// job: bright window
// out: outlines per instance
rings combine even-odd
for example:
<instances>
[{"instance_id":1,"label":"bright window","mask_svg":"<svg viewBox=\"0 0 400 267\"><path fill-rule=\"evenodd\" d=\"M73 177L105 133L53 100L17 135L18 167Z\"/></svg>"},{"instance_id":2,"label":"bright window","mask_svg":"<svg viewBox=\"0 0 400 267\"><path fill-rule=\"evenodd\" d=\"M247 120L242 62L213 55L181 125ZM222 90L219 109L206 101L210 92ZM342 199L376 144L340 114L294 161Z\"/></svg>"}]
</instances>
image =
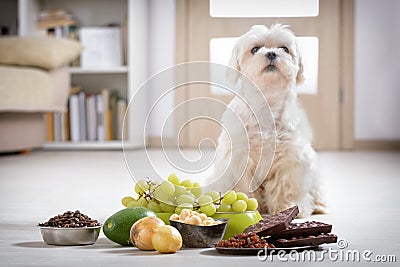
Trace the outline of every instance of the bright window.
<instances>
[{"instance_id":1,"label":"bright window","mask_svg":"<svg viewBox=\"0 0 400 267\"><path fill-rule=\"evenodd\" d=\"M230 37L226 38L212 38L210 41L210 61L214 63L222 64L223 65L227 65L229 64L229 60L231 56L232 50L238 38L236 37ZM211 93L213 94L222 95L227 94L229 96L230 92L226 90L216 86L211 86ZM213 72L211 72L211 77L213 74Z\"/></svg>"},{"instance_id":2,"label":"bright window","mask_svg":"<svg viewBox=\"0 0 400 267\"><path fill-rule=\"evenodd\" d=\"M316 94L318 90L318 65L319 43L317 37L297 37L297 41L302 56L302 60L304 68L305 83L296 88L296 91L301 94Z\"/></svg>"},{"instance_id":3,"label":"bright window","mask_svg":"<svg viewBox=\"0 0 400 267\"><path fill-rule=\"evenodd\" d=\"M215 17L309 17L318 16L319 10L319 0L210 0L210 16Z\"/></svg>"}]
</instances>

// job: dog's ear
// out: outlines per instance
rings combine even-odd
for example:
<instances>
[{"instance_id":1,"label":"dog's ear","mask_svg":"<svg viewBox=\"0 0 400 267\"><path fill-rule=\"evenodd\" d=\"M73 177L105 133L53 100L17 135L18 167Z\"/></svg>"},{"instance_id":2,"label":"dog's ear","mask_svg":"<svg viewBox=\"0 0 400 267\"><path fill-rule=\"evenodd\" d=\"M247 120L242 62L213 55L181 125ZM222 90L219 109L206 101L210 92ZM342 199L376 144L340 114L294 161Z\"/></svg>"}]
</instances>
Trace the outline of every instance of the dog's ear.
<instances>
[{"instance_id":1,"label":"dog's ear","mask_svg":"<svg viewBox=\"0 0 400 267\"><path fill-rule=\"evenodd\" d=\"M239 60L240 60L239 49L238 44L236 44L233 49L232 52L231 57L229 61L229 66L235 70L230 69L227 74L228 78L234 83L232 84L236 84L239 78L239 74L238 71L240 71L240 67Z\"/></svg>"},{"instance_id":2,"label":"dog's ear","mask_svg":"<svg viewBox=\"0 0 400 267\"><path fill-rule=\"evenodd\" d=\"M304 69L301 56L299 56L299 62L298 60L299 69L297 73L296 80L296 85L299 85L303 83L305 79L304 74Z\"/></svg>"}]
</instances>

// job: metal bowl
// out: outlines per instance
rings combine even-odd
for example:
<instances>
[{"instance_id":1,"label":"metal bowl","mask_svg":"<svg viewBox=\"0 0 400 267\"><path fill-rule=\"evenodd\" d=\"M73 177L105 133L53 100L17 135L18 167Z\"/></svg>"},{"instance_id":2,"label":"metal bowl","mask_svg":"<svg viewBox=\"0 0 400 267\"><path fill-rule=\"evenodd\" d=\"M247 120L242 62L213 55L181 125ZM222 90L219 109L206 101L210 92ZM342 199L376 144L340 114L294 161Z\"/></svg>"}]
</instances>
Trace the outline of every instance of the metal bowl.
<instances>
[{"instance_id":1,"label":"metal bowl","mask_svg":"<svg viewBox=\"0 0 400 267\"><path fill-rule=\"evenodd\" d=\"M94 244L97 240L102 226L87 227L71 228L44 227L40 227L42 237L45 243L49 245L71 246L78 245L89 245Z\"/></svg>"},{"instance_id":2,"label":"metal bowl","mask_svg":"<svg viewBox=\"0 0 400 267\"><path fill-rule=\"evenodd\" d=\"M182 237L183 246L187 248L200 248L213 247L221 240L224 235L227 225L228 219L217 219L218 221L222 221L222 223L214 225L208 226L200 226L183 223L178 221L170 220L170 225L176 228L180 233Z\"/></svg>"}]
</instances>

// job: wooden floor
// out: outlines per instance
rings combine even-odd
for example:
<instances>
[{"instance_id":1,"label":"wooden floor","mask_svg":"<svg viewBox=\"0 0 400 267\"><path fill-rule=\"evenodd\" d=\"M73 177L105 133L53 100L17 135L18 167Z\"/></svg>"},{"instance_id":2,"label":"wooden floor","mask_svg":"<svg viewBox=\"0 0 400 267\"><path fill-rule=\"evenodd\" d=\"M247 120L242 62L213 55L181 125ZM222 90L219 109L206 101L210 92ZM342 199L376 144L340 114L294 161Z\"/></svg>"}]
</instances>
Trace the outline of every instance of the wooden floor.
<instances>
[{"instance_id":1,"label":"wooden floor","mask_svg":"<svg viewBox=\"0 0 400 267\"><path fill-rule=\"evenodd\" d=\"M44 244L36 224L64 211L77 209L103 222L110 215L121 208L120 198L133 192L133 182L129 175L122 152L61 152L38 151L25 155L16 155L0 156L0 267L13 265L26 266L146 266L152 264L174 266L260 266L264 264L277 264L288 265L274 256L272 262L261 262L254 256L228 256L219 254L213 249L184 249L173 255L160 255L155 252L141 252L134 248L121 247L110 242L101 234L97 243L91 246L71 247L57 247ZM333 224L333 232L346 241L349 247L339 250L336 244L323 246L323 250L334 249L344 252L351 250L365 251L370 249L372 258L378 255L394 255L400 261L400 153L378 152L343 153L333 152L319 153L320 174L326 185L326 196L331 212L326 215L313 216L307 219L326 221ZM135 171L146 174L147 169L142 151L128 152L127 159L135 159ZM163 166L166 161L162 153L156 149L149 152L155 166ZM326 256L324 264L344 265L340 259L335 262ZM345 264L364 266L364 261L357 263L351 262ZM301 262L294 266L309 266L310 262ZM389 263L381 264L385 266L394 265Z\"/></svg>"}]
</instances>

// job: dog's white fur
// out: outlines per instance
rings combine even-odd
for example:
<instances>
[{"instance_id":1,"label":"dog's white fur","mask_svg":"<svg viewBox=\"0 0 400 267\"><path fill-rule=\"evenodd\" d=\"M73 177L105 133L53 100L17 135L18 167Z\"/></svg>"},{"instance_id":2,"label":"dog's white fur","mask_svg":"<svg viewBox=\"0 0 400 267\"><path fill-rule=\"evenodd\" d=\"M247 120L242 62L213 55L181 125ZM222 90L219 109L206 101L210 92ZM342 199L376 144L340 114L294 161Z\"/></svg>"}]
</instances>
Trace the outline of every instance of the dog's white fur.
<instances>
[{"instance_id":1,"label":"dog's white fur","mask_svg":"<svg viewBox=\"0 0 400 267\"><path fill-rule=\"evenodd\" d=\"M258 199L260 211L274 214L295 205L299 205L300 217L304 217L314 213L323 213L325 208L324 204L320 197L318 180L316 176L316 154L311 145L312 133L305 113L299 105L294 87L303 82L303 69L302 62L294 34L285 25L275 24L269 28L259 25L255 25L246 33L239 38L233 50L230 65L254 82L267 100L272 113L275 129L266 129L260 133L260 128L257 120L252 112L238 96L233 99L223 117L222 122L225 127L231 129L237 127L228 111L233 111L240 119L247 134L247 142L243 143L243 138L234 139L236 135L222 131L219 137L215 163L216 175L221 175L223 184L235 184L234 190L245 192ZM264 101L260 97L246 91L246 83L242 82L239 94L257 106L257 101ZM272 147L271 144L275 145L275 154L271 161L265 160L259 158L265 148L267 156ZM264 181L256 191L249 193L250 181L254 178ZM276 53L276 58L272 61L265 55L269 52ZM241 179L237 184L234 180L239 174L243 174ZM250 51L255 47L260 47L254 54ZM243 162L247 162L246 169L241 169ZM268 174L263 177L253 177L261 174ZM239 79L239 75L232 79Z\"/></svg>"}]
</instances>

